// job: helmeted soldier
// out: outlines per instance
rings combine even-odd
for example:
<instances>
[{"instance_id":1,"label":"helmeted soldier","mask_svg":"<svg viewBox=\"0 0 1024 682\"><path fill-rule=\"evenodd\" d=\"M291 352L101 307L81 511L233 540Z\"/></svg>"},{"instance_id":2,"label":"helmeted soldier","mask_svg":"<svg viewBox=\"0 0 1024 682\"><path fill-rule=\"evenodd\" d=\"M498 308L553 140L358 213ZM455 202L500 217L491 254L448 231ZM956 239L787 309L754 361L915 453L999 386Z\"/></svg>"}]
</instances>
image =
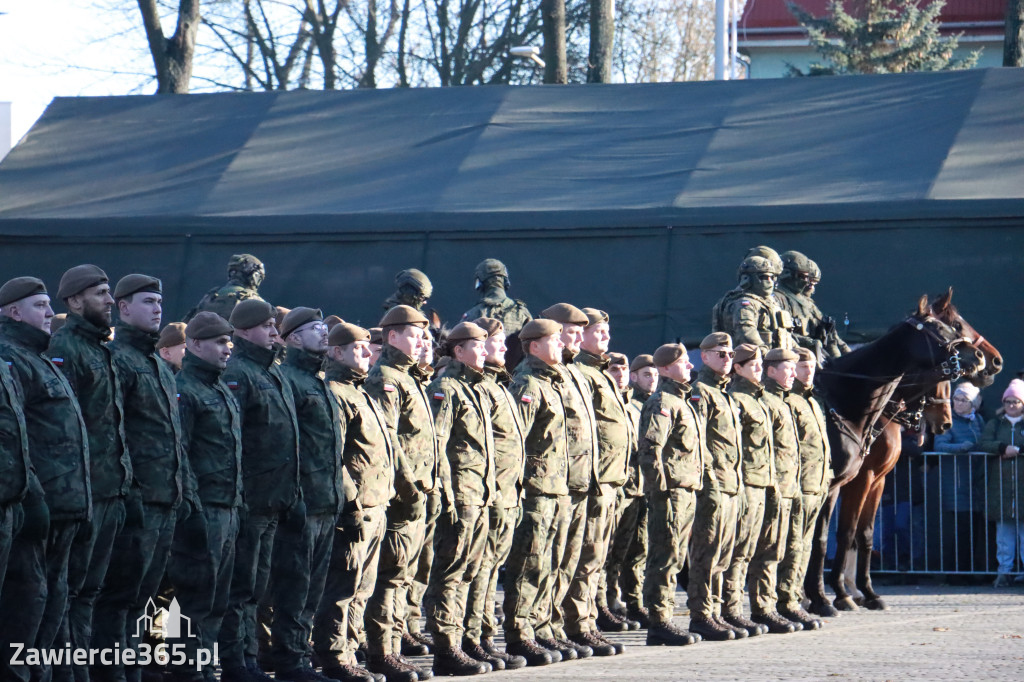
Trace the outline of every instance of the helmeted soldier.
<instances>
[{"instance_id":1,"label":"helmeted soldier","mask_svg":"<svg viewBox=\"0 0 1024 682\"><path fill-rule=\"evenodd\" d=\"M728 333L736 343L750 343L760 346L765 351L772 347L790 348L793 343L790 333L792 323L788 313L781 310L773 295L777 278L775 267L769 260L760 256L748 256L741 264L739 270L739 286L725 295L712 309L712 329Z\"/></svg>"},{"instance_id":2,"label":"helmeted soldier","mask_svg":"<svg viewBox=\"0 0 1024 682\"><path fill-rule=\"evenodd\" d=\"M778 252L770 247L763 245L759 245L750 249L746 255L746 257L758 256L767 259L772 266L772 271L779 277L783 272L784 264Z\"/></svg>"},{"instance_id":3,"label":"helmeted soldier","mask_svg":"<svg viewBox=\"0 0 1024 682\"><path fill-rule=\"evenodd\" d=\"M481 317L493 318L501 321L506 335L511 335L517 332L528 322L533 319L525 304L520 300L510 298L506 292L510 285L507 268L500 260L488 258L480 262L475 268L475 289L480 292L480 298L477 304L463 315L462 319L471 321Z\"/></svg>"},{"instance_id":4,"label":"helmeted soldier","mask_svg":"<svg viewBox=\"0 0 1024 682\"><path fill-rule=\"evenodd\" d=\"M260 299L258 290L265 277L265 268L261 260L250 254L236 254L230 258L227 267L227 282L222 286L211 289L187 315L184 321L188 322L197 313L203 311L215 312L227 320L236 305L243 300Z\"/></svg>"},{"instance_id":5,"label":"helmeted soldier","mask_svg":"<svg viewBox=\"0 0 1024 682\"><path fill-rule=\"evenodd\" d=\"M399 271L395 277L396 291L382 304L385 312L399 305L409 306L422 313L423 307L432 295L433 291L431 281L424 272L414 268Z\"/></svg>"},{"instance_id":6,"label":"helmeted soldier","mask_svg":"<svg viewBox=\"0 0 1024 682\"><path fill-rule=\"evenodd\" d=\"M823 315L811 298L812 284L816 267L811 260L798 251L787 251L782 256L784 268L778 283L775 296L779 305L791 314L793 325L792 332L796 344L809 349L816 354L819 364L826 357L836 357L849 351L849 347L838 337L834 319Z\"/></svg>"}]
</instances>

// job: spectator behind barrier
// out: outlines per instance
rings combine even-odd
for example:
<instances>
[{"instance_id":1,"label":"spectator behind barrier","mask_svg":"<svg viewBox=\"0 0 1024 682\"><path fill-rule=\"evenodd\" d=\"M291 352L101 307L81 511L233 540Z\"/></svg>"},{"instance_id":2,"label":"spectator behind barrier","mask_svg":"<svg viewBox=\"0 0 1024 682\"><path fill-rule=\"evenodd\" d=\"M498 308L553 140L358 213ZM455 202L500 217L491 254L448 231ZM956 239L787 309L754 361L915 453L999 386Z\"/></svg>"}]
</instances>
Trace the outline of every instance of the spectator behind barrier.
<instances>
[{"instance_id":1,"label":"spectator behind barrier","mask_svg":"<svg viewBox=\"0 0 1024 682\"><path fill-rule=\"evenodd\" d=\"M1007 587L1010 581L1009 574L1013 571L1015 556L1024 553L1024 525L1020 518L1020 507L1024 500L1024 471L1021 472L1020 445L1024 440L1024 381L1013 379L1002 396L1003 415L988 422L985 427L978 450L995 455L989 461L988 478L987 517L996 524L998 576L995 582L996 587Z\"/></svg>"}]
</instances>

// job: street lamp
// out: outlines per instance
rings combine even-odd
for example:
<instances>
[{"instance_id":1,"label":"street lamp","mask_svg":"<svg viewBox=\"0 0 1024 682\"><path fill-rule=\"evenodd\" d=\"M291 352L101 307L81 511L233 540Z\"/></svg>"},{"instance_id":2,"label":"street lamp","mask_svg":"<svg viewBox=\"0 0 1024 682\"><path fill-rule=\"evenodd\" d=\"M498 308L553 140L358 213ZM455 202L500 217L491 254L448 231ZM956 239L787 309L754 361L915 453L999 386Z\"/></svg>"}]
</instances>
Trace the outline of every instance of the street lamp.
<instances>
[{"instance_id":1,"label":"street lamp","mask_svg":"<svg viewBox=\"0 0 1024 682\"><path fill-rule=\"evenodd\" d=\"M514 57L528 59L530 59L536 63L540 68L545 68L546 64L539 56L540 54L540 48L532 46L516 46L510 48L509 52Z\"/></svg>"}]
</instances>

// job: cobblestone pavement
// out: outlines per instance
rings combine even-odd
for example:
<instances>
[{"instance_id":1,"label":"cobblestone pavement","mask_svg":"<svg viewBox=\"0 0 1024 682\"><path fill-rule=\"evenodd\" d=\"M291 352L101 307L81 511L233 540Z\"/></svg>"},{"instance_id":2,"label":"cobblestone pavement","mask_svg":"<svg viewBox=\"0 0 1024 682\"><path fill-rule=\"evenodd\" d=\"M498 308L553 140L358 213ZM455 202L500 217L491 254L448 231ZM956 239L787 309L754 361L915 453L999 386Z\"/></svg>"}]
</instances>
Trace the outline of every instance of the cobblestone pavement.
<instances>
[{"instance_id":1,"label":"cobblestone pavement","mask_svg":"<svg viewBox=\"0 0 1024 682\"><path fill-rule=\"evenodd\" d=\"M932 680L1019 680L1024 679L1024 587L996 590L990 587L911 586L876 587L890 607L888 611L859 611L828 619L823 630L782 635L770 635L730 642L705 642L682 648L644 646L644 631L612 634L608 638L624 643L627 651L619 656L568 662L543 667L487 674L490 682L566 679L577 680ZM679 613L676 622L685 628L689 618ZM676 597L677 604L686 604L682 591Z\"/></svg>"}]
</instances>

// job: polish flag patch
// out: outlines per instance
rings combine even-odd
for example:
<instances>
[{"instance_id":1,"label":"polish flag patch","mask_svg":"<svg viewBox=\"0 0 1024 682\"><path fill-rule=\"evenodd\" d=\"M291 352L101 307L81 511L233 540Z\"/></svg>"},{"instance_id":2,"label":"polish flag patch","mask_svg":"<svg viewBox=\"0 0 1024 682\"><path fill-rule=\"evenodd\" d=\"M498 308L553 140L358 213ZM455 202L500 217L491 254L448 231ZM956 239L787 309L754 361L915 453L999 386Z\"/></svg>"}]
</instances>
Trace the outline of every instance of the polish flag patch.
<instances>
[{"instance_id":1,"label":"polish flag patch","mask_svg":"<svg viewBox=\"0 0 1024 682\"><path fill-rule=\"evenodd\" d=\"M742 306L747 306L751 305L751 302L748 300L743 300L740 302Z\"/></svg>"},{"instance_id":2,"label":"polish flag patch","mask_svg":"<svg viewBox=\"0 0 1024 682\"><path fill-rule=\"evenodd\" d=\"M670 412L666 409L663 408L659 410L661 414L666 417L670 417Z\"/></svg>"},{"instance_id":3,"label":"polish flag patch","mask_svg":"<svg viewBox=\"0 0 1024 682\"><path fill-rule=\"evenodd\" d=\"M58 367L62 367L64 363L64 359L55 357L51 359L51 362Z\"/></svg>"},{"instance_id":4,"label":"polish flag patch","mask_svg":"<svg viewBox=\"0 0 1024 682\"><path fill-rule=\"evenodd\" d=\"M233 390L237 390L239 387L239 383L236 381L228 381L227 384L228 388L229 388Z\"/></svg>"},{"instance_id":5,"label":"polish flag patch","mask_svg":"<svg viewBox=\"0 0 1024 682\"><path fill-rule=\"evenodd\" d=\"M396 390L395 386L390 384L385 383L384 385L383 383L383 388L385 392L395 392Z\"/></svg>"},{"instance_id":6,"label":"polish flag patch","mask_svg":"<svg viewBox=\"0 0 1024 682\"><path fill-rule=\"evenodd\" d=\"M444 400L445 396L443 392L437 392L433 394L434 399L440 400Z\"/></svg>"},{"instance_id":7,"label":"polish flag patch","mask_svg":"<svg viewBox=\"0 0 1024 682\"><path fill-rule=\"evenodd\" d=\"M701 399L700 396L690 396L690 401L694 403L699 403Z\"/></svg>"},{"instance_id":8,"label":"polish flag patch","mask_svg":"<svg viewBox=\"0 0 1024 682\"><path fill-rule=\"evenodd\" d=\"M533 398L528 395L524 395L521 397L521 401L525 403L529 404L533 402Z\"/></svg>"}]
</instances>

